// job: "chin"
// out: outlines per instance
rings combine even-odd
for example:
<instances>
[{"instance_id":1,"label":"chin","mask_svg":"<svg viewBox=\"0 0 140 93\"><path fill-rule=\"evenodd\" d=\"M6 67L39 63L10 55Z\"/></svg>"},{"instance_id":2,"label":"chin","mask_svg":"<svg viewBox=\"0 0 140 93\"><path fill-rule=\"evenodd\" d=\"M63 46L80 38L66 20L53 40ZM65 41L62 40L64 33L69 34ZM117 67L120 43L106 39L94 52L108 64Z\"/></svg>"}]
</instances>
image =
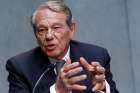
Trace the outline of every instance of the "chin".
<instances>
[{"instance_id":1,"label":"chin","mask_svg":"<svg viewBox=\"0 0 140 93\"><path fill-rule=\"evenodd\" d=\"M55 58L58 58L59 57L59 53L55 52L57 51L53 51L51 52L47 52L47 56Z\"/></svg>"},{"instance_id":2,"label":"chin","mask_svg":"<svg viewBox=\"0 0 140 93\"><path fill-rule=\"evenodd\" d=\"M46 53L44 54L48 54L46 55L53 58L57 58L58 59L61 54L61 51L60 51L56 49L52 50L48 50L44 48L43 51Z\"/></svg>"}]
</instances>

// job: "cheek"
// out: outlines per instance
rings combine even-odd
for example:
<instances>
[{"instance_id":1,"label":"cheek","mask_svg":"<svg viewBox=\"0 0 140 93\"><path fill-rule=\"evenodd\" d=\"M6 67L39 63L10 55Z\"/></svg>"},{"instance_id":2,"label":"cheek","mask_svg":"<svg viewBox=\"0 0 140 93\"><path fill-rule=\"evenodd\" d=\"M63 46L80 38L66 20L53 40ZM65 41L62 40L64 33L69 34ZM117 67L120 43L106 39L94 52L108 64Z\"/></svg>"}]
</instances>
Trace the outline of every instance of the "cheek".
<instances>
[{"instance_id":1,"label":"cheek","mask_svg":"<svg viewBox=\"0 0 140 93\"><path fill-rule=\"evenodd\" d=\"M62 33L57 35L58 37L57 36L58 46L63 49L60 50L64 49L63 50L68 46L70 40L70 36L68 32L67 33L63 33L62 35Z\"/></svg>"},{"instance_id":2,"label":"cheek","mask_svg":"<svg viewBox=\"0 0 140 93\"><path fill-rule=\"evenodd\" d=\"M37 41L40 46L43 46L44 38L39 36L36 36Z\"/></svg>"}]
</instances>

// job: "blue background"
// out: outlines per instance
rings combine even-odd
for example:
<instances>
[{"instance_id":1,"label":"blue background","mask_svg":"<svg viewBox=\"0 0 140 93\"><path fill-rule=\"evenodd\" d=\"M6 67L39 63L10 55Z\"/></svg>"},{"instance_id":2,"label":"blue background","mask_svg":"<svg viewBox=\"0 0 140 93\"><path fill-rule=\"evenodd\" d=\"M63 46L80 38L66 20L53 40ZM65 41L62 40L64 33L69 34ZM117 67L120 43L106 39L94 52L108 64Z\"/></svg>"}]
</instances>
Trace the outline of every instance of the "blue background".
<instances>
[{"instance_id":1,"label":"blue background","mask_svg":"<svg viewBox=\"0 0 140 93\"><path fill-rule=\"evenodd\" d=\"M81 41L102 46L107 48L112 58L111 65L111 69L114 75L114 80L116 81L117 87L121 93L139 93L140 83L140 75L139 71L140 61L139 63L140 57L140 45L139 41L140 31L140 10L139 12L140 4L140 0L66 0L66 2L70 7L72 9L73 15L77 22L77 31L74 39ZM33 33L30 23L30 17L33 12L41 2L47 0L0 0L0 89L1 93L8 93L8 87L7 76L8 74L5 69L5 64L7 59L15 55L28 50L36 46L36 40Z\"/></svg>"}]
</instances>

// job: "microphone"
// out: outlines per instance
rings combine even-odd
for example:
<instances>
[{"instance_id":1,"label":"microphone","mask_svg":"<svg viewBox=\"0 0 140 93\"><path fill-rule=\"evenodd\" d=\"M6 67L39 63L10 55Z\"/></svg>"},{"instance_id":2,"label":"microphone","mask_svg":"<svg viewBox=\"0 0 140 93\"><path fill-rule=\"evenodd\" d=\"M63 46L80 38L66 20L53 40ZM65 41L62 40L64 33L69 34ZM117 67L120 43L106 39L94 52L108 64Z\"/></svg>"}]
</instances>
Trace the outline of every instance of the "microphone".
<instances>
[{"instance_id":1,"label":"microphone","mask_svg":"<svg viewBox=\"0 0 140 93\"><path fill-rule=\"evenodd\" d=\"M56 63L53 61L53 63L51 63L48 66L45 70L40 76L39 78L35 84L33 88L33 90L32 93L35 93L36 87L38 86L42 78L43 78L44 75L45 75L45 73L46 73L52 69L55 68L56 65ZM50 62L53 60L49 58ZM53 59L54 60L54 59Z\"/></svg>"},{"instance_id":2,"label":"microphone","mask_svg":"<svg viewBox=\"0 0 140 93\"><path fill-rule=\"evenodd\" d=\"M60 71L60 70L63 66L65 62L64 60L60 60L53 58L49 57L49 59L50 63L46 69L41 75L35 84L35 87L34 85L32 93L35 93L36 88L39 84L41 80L45 74L46 73L52 69L56 67L56 74L58 75Z\"/></svg>"}]
</instances>

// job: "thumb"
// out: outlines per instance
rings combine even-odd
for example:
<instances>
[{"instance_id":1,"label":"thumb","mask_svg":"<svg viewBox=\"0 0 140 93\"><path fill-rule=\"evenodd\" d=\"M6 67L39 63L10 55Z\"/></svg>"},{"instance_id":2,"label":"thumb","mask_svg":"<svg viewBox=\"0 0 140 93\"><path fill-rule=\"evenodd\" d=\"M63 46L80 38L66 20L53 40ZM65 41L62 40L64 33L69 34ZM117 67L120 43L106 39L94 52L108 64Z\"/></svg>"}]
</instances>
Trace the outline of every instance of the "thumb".
<instances>
[{"instance_id":1,"label":"thumb","mask_svg":"<svg viewBox=\"0 0 140 93\"><path fill-rule=\"evenodd\" d=\"M100 81L99 83L96 83L92 89L93 92L100 90L103 85Z\"/></svg>"}]
</instances>

